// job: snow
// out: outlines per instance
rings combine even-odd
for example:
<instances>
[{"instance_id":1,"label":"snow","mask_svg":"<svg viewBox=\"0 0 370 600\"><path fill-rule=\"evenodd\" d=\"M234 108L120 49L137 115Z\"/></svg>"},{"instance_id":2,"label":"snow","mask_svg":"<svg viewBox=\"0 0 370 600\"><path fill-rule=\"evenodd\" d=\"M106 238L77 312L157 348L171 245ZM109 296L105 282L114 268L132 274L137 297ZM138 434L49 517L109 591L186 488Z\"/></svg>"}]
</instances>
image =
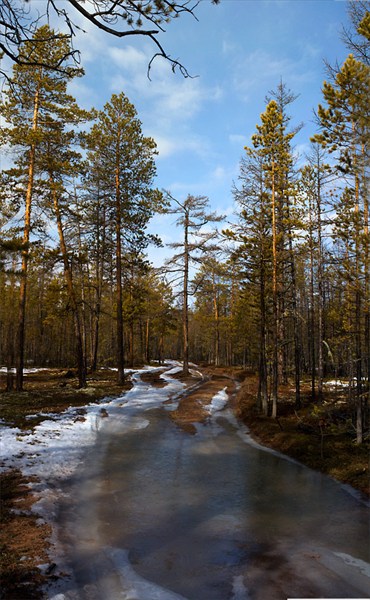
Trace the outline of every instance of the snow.
<instances>
[{"instance_id":1,"label":"snow","mask_svg":"<svg viewBox=\"0 0 370 600\"><path fill-rule=\"evenodd\" d=\"M248 591L245 585L244 584L244 579L243 575L238 575L240 576L235 576L233 582L233 591L232 589L233 594L231 600L250 600L250 595L249 597Z\"/></svg>"},{"instance_id":2,"label":"snow","mask_svg":"<svg viewBox=\"0 0 370 600\"><path fill-rule=\"evenodd\" d=\"M1 456L0 471L16 468L33 481L29 485L38 499L32 510L40 516L40 521L53 525L57 519L56 508L58 499L64 492L62 488L64 482L74 474L83 462L87 451L95 444L98 433L103 431L113 435L148 427L149 421L142 416L142 412L162 405L164 401L173 400L165 406L166 410L176 409L185 384L171 377L181 370L181 366L173 361L167 363L167 371L161 375L167 384L165 388L155 388L141 380L141 374L164 369L160 367L148 367L132 372L133 388L121 396L114 398L107 398L101 402L94 402L82 407L72 407L59 414L42 414L47 418L32 430L26 431L0 423L0 450ZM109 552L111 561L120 563L120 572L130 583L130 593L124 597L128 600L146 598L166 600L181 600L180 596L163 590L137 576L124 557L124 551L112 548ZM59 555L60 549L53 533L52 541L54 545L53 553ZM61 600L67 596L57 593L53 600ZM35 373L36 369L30 369L26 371ZM40 569L44 569L46 565L40 565Z\"/></svg>"},{"instance_id":3,"label":"snow","mask_svg":"<svg viewBox=\"0 0 370 600\"><path fill-rule=\"evenodd\" d=\"M162 388L155 388L140 379L143 373L158 371L162 367L147 367L141 370L132 372L133 388L121 396L86 405L83 412L77 407L70 408L60 414L51 414L31 431L23 431L0 424L0 444L1 456L0 471L18 467L26 477L37 479L29 485L38 498L33 508L40 517L40 521L53 525L57 520L57 500L64 493L62 484L80 468L89 449L93 447L100 432L122 435L126 432L147 427L150 422L145 417L145 411L161 406L167 410L176 409L185 385L171 376L182 370L178 363L167 363L167 369L160 377L168 384ZM141 577L135 571L129 560L127 550L107 546L104 550L105 558L116 569L123 586L117 594L109 592L104 596L110 600L120 597L124 600L184 600L183 597ZM276 452L265 448L253 441L247 428L240 425L231 411L225 408L228 397L225 387L217 393L206 407L211 417L217 418L220 411L236 428L237 434L247 443L261 449L283 456ZM337 553L330 557L330 564L335 558L342 568L355 567L360 577L370 565L349 555ZM231 600L248 600L250 596L243 577L239 575L234 577ZM72 590L68 593L54 588L48 600L69 600L77 597ZM51 563L61 551L53 537L54 548L50 557ZM39 565L44 571L50 565Z\"/></svg>"},{"instance_id":4,"label":"snow","mask_svg":"<svg viewBox=\"0 0 370 600\"><path fill-rule=\"evenodd\" d=\"M131 390L116 398L108 398L103 402L87 404L83 415L78 407L71 407L62 413L45 415L46 419L31 431L22 431L18 428L5 426L0 422L0 444L1 458L0 471L17 468L27 477L36 477L38 481L29 485L41 497L34 506L34 510L49 520L56 493L61 482L71 476L77 469L83 460L86 451L95 443L98 432L105 428L111 433L144 428L149 424L146 419L135 415L135 408L142 407L146 410L158 406L170 397L179 393L185 385L170 377L182 368L177 364L171 364L172 368L162 376L168 384L165 389L155 389L140 380L140 374L160 369L155 367L147 367L132 374L134 385ZM177 407L176 402L170 406ZM108 413L108 418L102 415Z\"/></svg>"},{"instance_id":5,"label":"snow","mask_svg":"<svg viewBox=\"0 0 370 600\"><path fill-rule=\"evenodd\" d=\"M184 384L171 376L181 371L181 364L174 362L167 362L167 370L160 375L167 385L162 388L156 388L141 380L141 374L161 370L163 367L146 367L141 370L131 372L133 384L133 388L121 396L90 403L82 407L71 407L61 413L41 413L45 420L30 430L26 431L0 423L1 472L15 467L32 481L29 486L38 498L32 509L40 516L39 520L53 525L57 519L56 508L58 499L63 493L63 484L78 470L90 448L95 444L98 433L103 431L111 435L119 434L147 427L149 422L145 417L145 411L162 405L167 411L177 408ZM155 599L166 600L181 600L181 596L163 589L137 575L129 563L126 551L115 548L107 548L105 552L108 559L114 563L129 590L125 596L127 600ZM221 390L212 400L207 408L211 415L223 408L227 401L226 390ZM53 553L59 554L60 550L57 546L57 541L53 535L52 541L54 545ZM235 598L241 598L240 594L241 586L236 583ZM57 592L53 600L60 600L67 597ZM27 369L26 373L34 373L38 369ZM48 565L40 565L40 569L45 569ZM5 367L0 367L1 372L7 371ZM30 428L33 421L30 415Z\"/></svg>"},{"instance_id":6,"label":"snow","mask_svg":"<svg viewBox=\"0 0 370 600\"><path fill-rule=\"evenodd\" d=\"M228 395L226 391L226 387L220 391L212 398L211 403L205 406L204 408L212 415L217 412L221 411L226 405L228 401Z\"/></svg>"},{"instance_id":7,"label":"snow","mask_svg":"<svg viewBox=\"0 0 370 600\"><path fill-rule=\"evenodd\" d=\"M364 575L370 578L370 564L363 561L357 558L355 558L350 555L343 553L335 552L334 554L338 557L342 559L345 563L346 564L356 568Z\"/></svg>"},{"instance_id":8,"label":"snow","mask_svg":"<svg viewBox=\"0 0 370 600\"><path fill-rule=\"evenodd\" d=\"M24 368L23 373L25 375L38 372L51 370L47 368ZM0 373L6 373L8 372L8 368L4 366L3 366L1 367L0 368ZM9 372L14 374L16 373L16 369L15 368L11 368L10 367Z\"/></svg>"},{"instance_id":9,"label":"snow","mask_svg":"<svg viewBox=\"0 0 370 600\"><path fill-rule=\"evenodd\" d=\"M125 600L187 600L183 596L165 589L145 579L137 574L132 567L129 560L127 550L109 547L104 549L106 555L113 563L120 577L124 591L122 597Z\"/></svg>"}]
</instances>

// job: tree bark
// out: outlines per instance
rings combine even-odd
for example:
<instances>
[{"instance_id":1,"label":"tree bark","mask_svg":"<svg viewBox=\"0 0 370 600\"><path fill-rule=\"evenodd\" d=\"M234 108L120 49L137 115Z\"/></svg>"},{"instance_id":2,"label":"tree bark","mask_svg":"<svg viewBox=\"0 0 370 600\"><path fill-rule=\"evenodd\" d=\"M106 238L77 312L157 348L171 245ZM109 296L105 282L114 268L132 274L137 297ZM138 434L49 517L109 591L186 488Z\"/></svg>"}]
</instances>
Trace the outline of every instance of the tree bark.
<instances>
[{"instance_id":1,"label":"tree bark","mask_svg":"<svg viewBox=\"0 0 370 600\"><path fill-rule=\"evenodd\" d=\"M279 327L278 289L277 276L277 239L276 216L275 176L275 165L272 163L272 184L271 199L272 221L272 243L273 265L272 289L273 307L273 344L272 367L272 380L271 389L272 411L272 417L277 418L278 388L279 354L278 349L279 333L278 335Z\"/></svg>"},{"instance_id":2,"label":"tree bark","mask_svg":"<svg viewBox=\"0 0 370 600\"><path fill-rule=\"evenodd\" d=\"M86 357L84 352L83 335L78 307L73 280L72 272L65 240L61 214L57 192L55 184L51 176L50 183L53 200L53 204L56 217L59 240L63 259L64 271L67 287L69 300L73 316L76 342L76 352L78 373L79 387L84 389L87 385L87 378Z\"/></svg>"},{"instance_id":3,"label":"tree bark","mask_svg":"<svg viewBox=\"0 0 370 600\"><path fill-rule=\"evenodd\" d=\"M124 366L124 341L123 318L123 301L122 278L122 257L121 234L121 196L119 172L119 159L117 162L115 182L116 186L116 289L116 301L117 305L116 310L117 332L117 367L118 371L117 378L119 384L122 385L125 379Z\"/></svg>"},{"instance_id":4,"label":"tree bark","mask_svg":"<svg viewBox=\"0 0 370 600\"><path fill-rule=\"evenodd\" d=\"M17 346L16 385L17 391L23 391L23 385L24 356L25 338L25 329L26 307L28 269L30 232L31 228L31 220L32 200L34 179L36 152L36 142L33 141L30 148L30 156L28 172L28 177L25 206L25 216L23 238L22 260L21 271L19 299L18 327ZM34 102L32 132L37 132L40 106L40 84L38 84L34 98Z\"/></svg>"},{"instance_id":5,"label":"tree bark","mask_svg":"<svg viewBox=\"0 0 370 600\"><path fill-rule=\"evenodd\" d=\"M260 294L260 346L259 369L259 377L258 400L259 407L263 414L267 416L268 412L268 396L267 373L266 344L266 312L265 289L265 276L263 260L262 258L261 265Z\"/></svg>"},{"instance_id":6,"label":"tree bark","mask_svg":"<svg viewBox=\"0 0 370 600\"><path fill-rule=\"evenodd\" d=\"M189 375L189 325L188 302L188 289L189 267L189 244L188 239L189 217L188 211L185 212L184 227L184 271L183 294L183 371L184 375Z\"/></svg>"}]
</instances>

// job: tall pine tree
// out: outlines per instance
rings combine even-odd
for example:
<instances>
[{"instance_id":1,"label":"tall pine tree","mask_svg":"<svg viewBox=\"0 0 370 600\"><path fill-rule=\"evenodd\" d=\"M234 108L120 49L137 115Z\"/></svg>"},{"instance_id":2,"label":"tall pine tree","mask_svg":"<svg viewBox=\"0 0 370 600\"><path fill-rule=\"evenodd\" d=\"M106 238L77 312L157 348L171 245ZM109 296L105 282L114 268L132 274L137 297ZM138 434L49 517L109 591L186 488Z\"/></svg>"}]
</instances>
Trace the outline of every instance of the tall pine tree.
<instances>
[{"instance_id":1,"label":"tall pine tree","mask_svg":"<svg viewBox=\"0 0 370 600\"><path fill-rule=\"evenodd\" d=\"M86 139L86 143L89 150L89 165L92 171L98 164L99 184L101 196L107 204L110 215L110 235L115 247L116 309L116 333L118 381L121 385L124 381L124 334L123 311L123 269L124 259L133 249L137 253L145 248L153 238L145 231L149 220L161 204L161 194L151 186L156 172L154 159L156 152L156 145L153 139L143 135L135 107L123 93L113 96L98 115L98 119Z\"/></svg>"},{"instance_id":2,"label":"tall pine tree","mask_svg":"<svg viewBox=\"0 0 370 600\"><path fill-rule=\"evenodd\" d=\"M59 121L61 108L68 104L69 98L66 93L67 85L74 77L82 75L82 70L64 65L62 70L54 68L64 62L70 54L69 36L54 36L47 24L36 31L32 40L26 41L19 50L20 64L14 64L13 73L5 93L5 101L1 106L1 114L10 125L4 129L2 139L17 151L16 166L11 175L22 183L23 192L24 214L18 323L16 360L17 374L17 389L22 390L23 386L26 310L28 266L30 254L30 245L32 230L32 210L34 198L35 181L42 176L39 160L47 139L54 134L46 124L52 118Z\"/></svg>"}]
</instances>

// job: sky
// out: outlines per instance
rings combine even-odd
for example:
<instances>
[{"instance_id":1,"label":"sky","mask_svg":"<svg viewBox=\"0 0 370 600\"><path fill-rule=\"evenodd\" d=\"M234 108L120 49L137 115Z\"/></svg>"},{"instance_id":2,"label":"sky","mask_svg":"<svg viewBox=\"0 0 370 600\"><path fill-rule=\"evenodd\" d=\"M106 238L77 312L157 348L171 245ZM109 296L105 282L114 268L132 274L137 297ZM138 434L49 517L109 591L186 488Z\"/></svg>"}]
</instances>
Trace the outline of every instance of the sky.
<instances>
[{"instance_id":1,"label":"sky","mask_svg":"<svg viewBox=\"0 0 370 600\"><path fill-rule=\"evenodd\" d=\"M173 73L169 64L164 59L156 58L151 71L151 81L147 76L147 65L156 49L149 39L138 37L114 38L90 25L76 37L74 44L81 53L81 63L85 71L85 76L72 82L69 89L83 107L102 109L113 93L118 94L122 91L136 107L144 134L153 137L158 147L156 187L167 190L181 202L188 194L208 196L211 209L235 221L232 185L238 178L240 161L265 108L266 95L282 81L298 98L291 107L292 125L305 124L293 142L301 158L308 149L310 137L316 129L313 111L322 100L321 90L326 74L324 61L341 64L349 52L341 40L342 26L348 25L347 2L340 0L221 0L220 5L212 5L210 0L201 0L195 12L197 19L185 14L167 26L167 30L159 39L168 54L182 62L193 77L185 78L179 73ZM158 234L165 244L180 239L181 229L174 227L175 215L158 215L151 221L150 230ZM162 249L150 249L149 259L157 266L173 251L166 247Z\"/></svg>"}]
</instances>

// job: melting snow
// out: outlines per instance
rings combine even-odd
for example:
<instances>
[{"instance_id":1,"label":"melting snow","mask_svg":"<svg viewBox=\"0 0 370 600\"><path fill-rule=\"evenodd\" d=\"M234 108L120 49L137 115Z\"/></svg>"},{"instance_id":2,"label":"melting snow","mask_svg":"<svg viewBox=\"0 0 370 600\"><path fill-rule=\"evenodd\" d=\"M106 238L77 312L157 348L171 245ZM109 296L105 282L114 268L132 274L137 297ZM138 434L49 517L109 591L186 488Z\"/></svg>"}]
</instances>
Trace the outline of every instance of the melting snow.
<instances>
[{"instance_id":1,"label":"melting snow","mask_svg":"<svg viewBox=\"0 0 370 600\"><path fill-rule=\"evenodd\" d=\"M48 510L51 506L46 500L47 493L55 495L47 486L52 480L53 491L57 481L65 479L72 475L81 463L85 452L94 444L99 430L106 428L111 432L145 428L148 424L147 420L134 414L136 407L152 408L161 404L170 397L180 393L184 386L180 381L172 379L170 375L182 369L177 363L170 363L174 366L162 376L168 383L165 389L157 390L140 381L140 374L157 370L159 367L148 367L132 374L134 387L123 396L115 398L107 398L106 402L92 403L85 407L86 414L78 415L78 407L72 407L59 414L42 414L48 418L34 428L32 432L6 426L0 422L0 444L1 456L0 471L18 467L25 476L38 478L39 482L30 484L33 490L43 496L34 508L38 513L44 507ZM104 412L113 418L104 418Z\"/></svg>"},{"instance_id":2,"label":"melting snow","mask_svg":"<svg viewBox=\"0 0 370 600\"><path fill-rule=\"evenodd\" d=\"M212 415L216 412L220 411L226 406L228 399L228 395L226 391L226 386L225 388L217 393L212 399L211 403L205 406L204 408L208 410L211 415Z\"/></svg>"}]
</instances>

